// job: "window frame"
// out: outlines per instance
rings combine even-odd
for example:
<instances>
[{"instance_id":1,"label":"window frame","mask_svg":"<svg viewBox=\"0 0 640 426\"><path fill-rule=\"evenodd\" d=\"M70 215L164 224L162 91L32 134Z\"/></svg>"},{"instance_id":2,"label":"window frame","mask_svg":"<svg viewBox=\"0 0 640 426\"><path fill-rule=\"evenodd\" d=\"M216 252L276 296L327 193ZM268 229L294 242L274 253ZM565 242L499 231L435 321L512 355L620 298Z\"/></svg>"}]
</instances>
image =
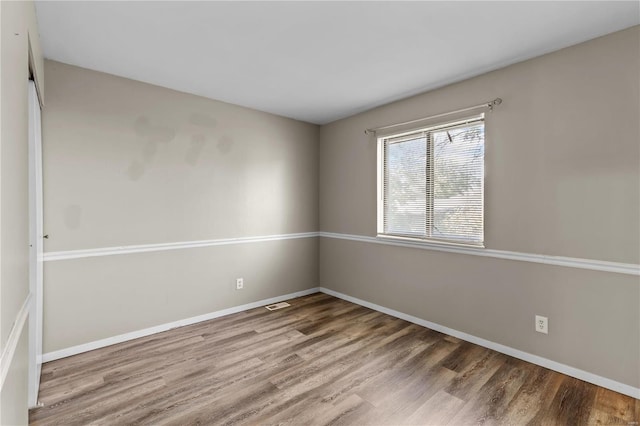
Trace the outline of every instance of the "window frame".
<instances>
[{"instance_id":1,"label":"window frame","mask_svg":"<svg viewBox=\"0 0 640 426\"><path fill-rule=\"evenodd\" d=\"M480 113L440 122L431 125L410 128L394 133L387 133L377 137L377 230L376 239L388 240L428 246L443 246L466 247L478 249L485 249L485 212L486 148L486 117L484 113ZM480 122L484 127L483 152L483 171L481 191L482 197L482 240L476 243L468 240L455 241L454 239L444 239L432 236L433 216L433 175L434 171L433 162L433 140L432 133L443 129L452 129L474 124ZM384 210L385 193L384 189L385 173L385 141L424 132L427 140L427 162L431 165L427 172L431 174L430 187L427 192L428 214L426 227L428 236L424 238L398 234L384 233Z\"/></svg>"}]
</instances>

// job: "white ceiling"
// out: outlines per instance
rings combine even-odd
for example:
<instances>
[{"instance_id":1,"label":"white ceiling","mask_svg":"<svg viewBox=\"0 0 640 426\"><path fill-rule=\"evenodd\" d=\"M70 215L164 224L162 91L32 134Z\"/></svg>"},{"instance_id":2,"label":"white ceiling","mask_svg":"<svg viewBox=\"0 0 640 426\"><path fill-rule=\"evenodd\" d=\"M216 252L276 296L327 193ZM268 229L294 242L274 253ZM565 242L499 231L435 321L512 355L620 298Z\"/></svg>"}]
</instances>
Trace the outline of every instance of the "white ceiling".
<instances>
[{"instance_id":1,"label":"white ceiling","mask_svg":"<svg viewBox=\"0 0 640 426\"><path fill-rule=\"evenodd\" d=\"M172 2L78 2L37 2L36 6L41 40L47 58L310 122L322 124L393 101L638 24L640 20L640 3L636 1L504 2Z\"/></svg>"}]
</instances>

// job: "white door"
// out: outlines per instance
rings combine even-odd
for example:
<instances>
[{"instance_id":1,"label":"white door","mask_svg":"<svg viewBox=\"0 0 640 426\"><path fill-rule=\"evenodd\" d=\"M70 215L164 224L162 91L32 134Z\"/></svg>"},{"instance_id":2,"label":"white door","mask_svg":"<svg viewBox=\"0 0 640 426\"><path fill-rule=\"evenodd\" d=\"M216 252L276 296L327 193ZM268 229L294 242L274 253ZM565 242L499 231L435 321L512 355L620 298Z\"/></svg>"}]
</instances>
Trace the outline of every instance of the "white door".
<instances>
[{"instance_id":1,"label":"white door","mask_svg":"<svg viewBox=\"0 0 640 426\"><path fill-rule=\"evenodd\" d=\"M39 98L33 81L29 81L29 209L30 231L30 281L31 303L29 319L29 382L28 387L29 407L37 407L37 402L42 361L43 292L43 212L41 122L41 114Z\"/></svg>"}]
</instances>

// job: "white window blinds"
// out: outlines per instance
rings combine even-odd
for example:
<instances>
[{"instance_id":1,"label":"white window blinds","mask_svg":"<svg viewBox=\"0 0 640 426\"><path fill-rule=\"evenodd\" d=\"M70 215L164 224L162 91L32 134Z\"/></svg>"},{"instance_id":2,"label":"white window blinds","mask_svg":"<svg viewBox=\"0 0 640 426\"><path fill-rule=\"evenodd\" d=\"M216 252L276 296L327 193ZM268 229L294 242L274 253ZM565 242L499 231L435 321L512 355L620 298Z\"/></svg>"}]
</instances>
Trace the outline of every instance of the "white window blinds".
<instances>
[{"instance_id":1,"label":"white window blinds","mask_svg":"<svg viewBox=\"0 0 640 426\"><path fill-rule=\"evenodd\" d=\"M465 120L387 137L380 139L382 160L382 208L378 211L383 215L379 232L385 235L479 245L483 244L484 117L484 115Z\"/></svg>"}]
</instances>

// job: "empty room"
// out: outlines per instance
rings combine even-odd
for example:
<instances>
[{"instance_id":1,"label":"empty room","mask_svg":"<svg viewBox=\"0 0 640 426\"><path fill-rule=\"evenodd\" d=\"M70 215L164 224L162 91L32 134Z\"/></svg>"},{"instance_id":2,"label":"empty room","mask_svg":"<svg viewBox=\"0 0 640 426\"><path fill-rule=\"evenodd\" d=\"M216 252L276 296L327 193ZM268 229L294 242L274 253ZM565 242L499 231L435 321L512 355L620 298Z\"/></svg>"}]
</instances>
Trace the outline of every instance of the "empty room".
<instances>
[{"instance_id":1,"label":"empty room","mask_svg":"<svg viewBox=\"0 0 640 426\"><path fill-rule=\"evenodd\" d=\"M0 425L637 425L640 421L640 1L227 1L2 1L0 14Z\"/></svg>"}]
</instances>

